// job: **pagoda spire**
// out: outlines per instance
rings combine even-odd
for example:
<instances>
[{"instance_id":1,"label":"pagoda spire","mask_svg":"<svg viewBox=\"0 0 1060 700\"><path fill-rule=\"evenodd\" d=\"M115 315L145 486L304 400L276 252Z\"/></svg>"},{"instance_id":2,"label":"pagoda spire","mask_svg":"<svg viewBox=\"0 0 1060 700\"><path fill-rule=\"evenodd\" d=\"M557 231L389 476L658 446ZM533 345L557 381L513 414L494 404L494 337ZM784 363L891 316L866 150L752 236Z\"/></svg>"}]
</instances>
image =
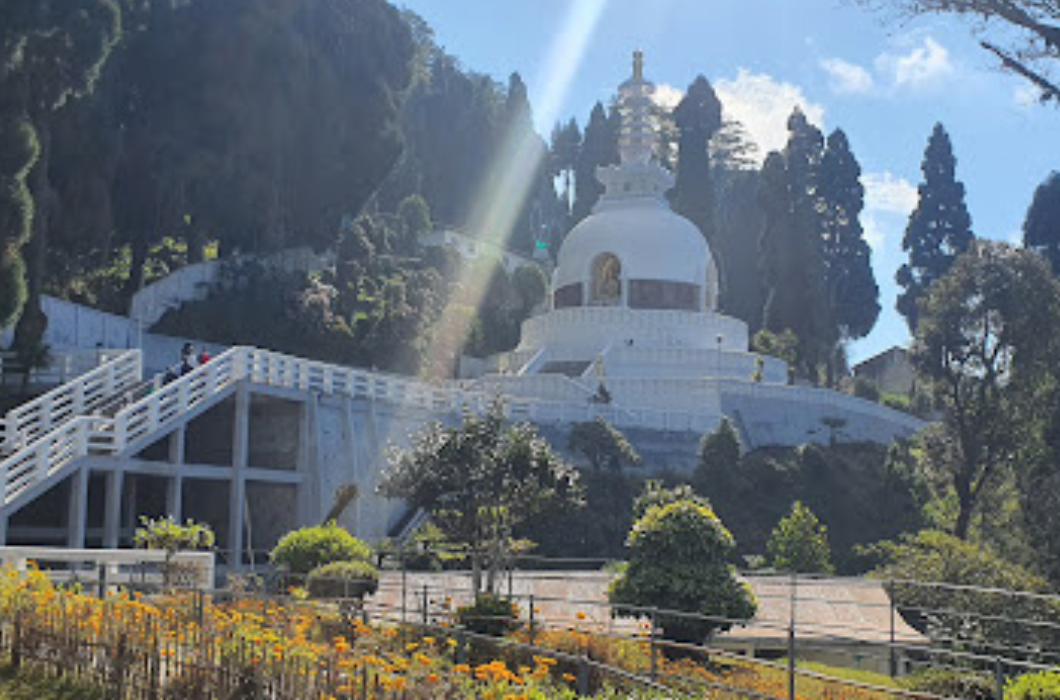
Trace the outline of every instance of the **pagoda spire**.
<instances>
[{"instance_id":1,"label":"pagoda spire","mask_svg":"<svg viewBox=\"0 0 1060 700\"><path fill-rule=\"evenodd\" d=\"M654 85L643 78L643 53L639 49L633 53L633 76L620 86L619 108L622 120L619 144L620 157L623 163L647 163L652 159L656 138L656 126L654 117L652 96L654 92Z\"/></svg>"}]
</instances>

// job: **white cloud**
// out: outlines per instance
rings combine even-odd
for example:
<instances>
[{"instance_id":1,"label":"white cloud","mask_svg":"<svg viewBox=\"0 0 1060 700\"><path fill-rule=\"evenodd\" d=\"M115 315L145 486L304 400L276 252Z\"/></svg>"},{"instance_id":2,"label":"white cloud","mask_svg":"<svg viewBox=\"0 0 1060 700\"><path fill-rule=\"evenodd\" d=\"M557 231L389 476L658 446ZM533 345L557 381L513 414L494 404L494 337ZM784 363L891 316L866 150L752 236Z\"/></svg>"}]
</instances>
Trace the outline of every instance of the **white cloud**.
<instances>
[{"instance_id":1,"label":"white cloud","mask_svg":"<svg viewBox=\"0 0 1060 700\"><path fill-rule=\"evenodd\" d=\"M875 81L871 73L863 67L857 64L849 62L839 58L828 58L820 61L819 65L827 74L829 78L829 85L833 92L840 94L867 94L873 91L875 85Z\"/></svg>"},{"instance_id":2,"label":"white cloud","mask_svg":"<svg viewBox=\"0 0 1060 700\"><path fill-rule=\"evenodd\" d=\"M684 97L684 91L672 85L666 84L656 85L652 98L656 105L665 109L670 110L674 109Z\"/></svg>"},{"instance_id":3,"label":"white cloud","mask_svg":"<svg viewBox=\"0 0 1060 700\"><path fill-rule=\"evenodd\" d=\"M823 106L809 102L799 86L778 81L766 74L753 73L745 69L740 69L736 78L718 80L714 86L718 96L723 105L725 116L740 121L751 138L759 147L758 155L761 160L771 151L782 149L787 140L787 121L795 106L800 106L810 122L820 127L823 125L825 111Z\"/></svg>"},{"instance_id":4,"label":"white cloud","mask_svg":"<svg viewBox=\"0 0 1060 700\"><path fill-rule=\"evenodd\" d=\"M874 216L870 215L862 215L861 220L864 237L874 253L880 253L887 239L884 229Z\"/></svg>"},{"instance_id":5,"label":"white cloud","mask_svg":"<svg viewBox=\"0 0 1060 700\"><path fill-rule=\"evenodd\" d=\"M896 177L889 170L877 173L866 173L862 175L861 182L865 189L865 210L903 216L908 216L917 205L919 196L917 188L904 178Z\"/></svg>"},{"instance_id":6,"label":"white cloud","mask_svg":"<svg viewBox=\"0 0 1060 700\"><path fill-rule=\"evenodd\" d=\"M1028 108L1036 106L1041 103L1042 95L1042 91L1034 85L1030 83L1025 83L1015 86L1013 93L1013 99L1017 106L1021 108Z\"/></svg>"},{"instance_id":7,"label":"white cloud","mask_svg":"<svg viewBox=\"0 0 1060 700\"><path fill-rule=\"evenodd\" d=\"M941 79L952 75L955 71L955 67L946 48L931 37L925 37L922 42L905 53L883 53L876 58L875 65L878 72L887 78L889 83L895 88L920 88L939 83Z\"/></svg>"}]
</instances>

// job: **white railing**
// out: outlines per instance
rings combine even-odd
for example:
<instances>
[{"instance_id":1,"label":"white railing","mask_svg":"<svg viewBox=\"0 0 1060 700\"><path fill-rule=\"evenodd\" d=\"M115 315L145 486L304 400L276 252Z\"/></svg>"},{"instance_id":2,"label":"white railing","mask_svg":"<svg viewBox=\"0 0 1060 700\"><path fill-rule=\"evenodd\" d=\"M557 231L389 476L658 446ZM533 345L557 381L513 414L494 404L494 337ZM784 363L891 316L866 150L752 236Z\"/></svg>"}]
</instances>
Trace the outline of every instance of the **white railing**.
<instances>
[{"instance_id":1,"label":"white railing","mask_svg":"<svg viewBox=\"0 0 1060 700\"><path fill-rule=\"evenodd\" d=\"M10 411L0 422L0 454L9 454L33 443L65 423L79 416L92 414L113 396L129 389L141 380L142 372L141 353L136 349L113 354L102 352L98 356L104 361L100 366L45 394Z\"/></svg>"},{"instance_id":2,"label":"white railing","mask_svg":"<svg viewBox=\"0 0 1060 700\"><path fill-rule=\"evenodd\" d=\"M313 361L249 347L236 347L120 410L114 417L84 416L72 418L0 462L0 509L8 508L29 488L54 478L81 457L91 454L116 454L141 448L157 435L173 428L190 412L208 407L242 380L304 392L313 392L393 403L434 414L468 410L479 413L487 408L495 398L489 391L471 391L452 383L434 384L410 378ZM631 408L589 402L551 401L505 396L503 407L509 419L544 424L567 424L603 417L619 428L641 427L660 430L705 432L714 428L721 415L717 410L698 411ZM807 399L806 392L756 385L749 389L741 385L742 391L780 393L789 399ZM874 415L899 414L864 402L852 402ZM852 403L849 397L842 397L844 407Z\"/></svg>"},{"instance_id":3,"label":"white railing","mask_svg":"<svg viewBox=\"0 0 1060 700\"><path fill-rule=\"evenodd\" d=\"M26 570L31 561L55 580L64 581L84 577L84 572L77 570L87 564L94 568L97 582L101 573L108 584L129 583L144 576L143 568L149 564L157 569L167 564L176 564L196 571L194 586L209 589L214 587L215 571L215 555L211 552L178 552L171 555L163 550L97 549L78 549L39 547L0 547L0 566L9 566L21 571ZM65 567L54 571L48 564L61 564ZM157 575L151 578L157 580L161 579Z\"/></svg>"}]
</instances>

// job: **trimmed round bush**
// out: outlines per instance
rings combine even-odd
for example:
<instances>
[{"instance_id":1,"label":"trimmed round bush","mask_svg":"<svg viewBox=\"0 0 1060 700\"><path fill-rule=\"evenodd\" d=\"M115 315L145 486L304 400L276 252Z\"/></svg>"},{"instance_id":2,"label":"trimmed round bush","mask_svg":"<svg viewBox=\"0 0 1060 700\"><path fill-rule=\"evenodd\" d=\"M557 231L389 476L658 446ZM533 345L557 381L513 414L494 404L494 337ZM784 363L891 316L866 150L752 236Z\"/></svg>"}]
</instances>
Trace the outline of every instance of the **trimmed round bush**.
<instances>
[{"instance_id":1,"label":"trimmed round bush","mask_svg":"<svg viewBox=\"0 0 1060 700\"><path fill-rule=\"evenodd\" d=\"M307 588L311 598L361 598L369 594L375 593L378 588L379 575L377 569L366 561L337 561L319 567L310 572L307 579Z\"/></svg>"},{"instance_id":2,"label":"trimmed round bush","mask_svg":"<svg viewBox=\"0 0 1060 700\"><path fill-rule=\"evenodd\" d=\"M1009 681L1006 688L1005 696L1006 700L1060 700L1060 673L1054 672L1040 672L1038 673L1026 674Z\"/></svg>"},{"instance_id":3,"label":"trimmed round bush","mask_svg":"<svg viewBox=\"0 0 1060 700\"><path fill-rule=\"evenodd\" d=\"M457 617L460 624L468 630L475 633L493 636L501 636L520 627L518 606L504 598L492 594L484 593L478 596L472 605L458 608Z\"/></svg>"},{"instance_id":4,"label":"trimmed round bush","mask_svg":"<svg viewBox=\"0 0 1060 700\"><path fill-rule=\"evenodd\" d=\"M369 562L371 558L371 550L368 545L334 523L328 525L304 528L290 532L282 538L273 550L270 556L272 562L277 565L284 566L293 574L305 575L322 566L336 562L354 561Z\"/></svg>"},{"instance_id":5,"label":"trimmed round bush","mask_svg":"<svg viewBox=\"0 0 1060 700\"><path fill-rule=\"evenodd\" d=\"M972 672L961 672L944 669L930 669L913 674L903 681L903 685L914 691L928 693L948 698L961 698L967 700L995 700L995 684L993 679L987 676Z\"/></svg>"}]
</instances>

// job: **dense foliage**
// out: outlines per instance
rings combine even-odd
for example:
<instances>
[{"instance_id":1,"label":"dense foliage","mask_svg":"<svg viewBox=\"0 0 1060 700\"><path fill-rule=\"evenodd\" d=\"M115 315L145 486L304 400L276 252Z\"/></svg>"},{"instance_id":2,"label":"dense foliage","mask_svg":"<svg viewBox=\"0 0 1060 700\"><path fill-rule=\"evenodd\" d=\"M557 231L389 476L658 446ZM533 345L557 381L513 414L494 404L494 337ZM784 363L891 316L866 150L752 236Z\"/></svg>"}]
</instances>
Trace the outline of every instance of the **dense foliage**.
<instances>
[{"instance_id":1,"label":"dense foliage","mask_svg":"<svg viewBox=\"0 0 1060 700\"><path fill-rule=\"evenodd\" d=\"M596 473L606 469L610 471L621 471L624 466L639 466L642 462L640 455L621 432L601 417L592 421L577 423L572 427L568 442L568 449L582 456Z\"/></svg>"},{"instance_id":2,"label":"dense foliage","mask_svg":"<svg viewBox=\"0 0 1060 700\"><path fill-rule=\"evenodd\" d=\"M1060 275L1060 172L1054 171L1036 189L1032 202L1027 212L1023 228L1023 244L1025 248L1036 251L1048 261L1054 274Z\"/></svg>"},{"instance_id":3,"label":"dense foliage","mask_svg":"<svg viewBox=\"0 0 1060 700\"><path fill-rule=\"evenodd\" d=\"M309 572L305 582L309 595L316 598L362 598L366 595L375 593L378 588L379 573L371 563L361 560L339 560L316 567Z\"/></svg>"},{"instance_id":4,"label":"dense foliage","mask_svg":"<svg viewBox=\"0 0 1060 700\"><path fill-rule=\"evenodd\" d=\"M983 493L994 489L1011 470L1019 471L1018 453L1036 426L1043 394L1048 391L1060 354L1060 283L1038 256L1002 244L981 243L957 260L950 273L933 284L924 302L912 358L923 385L928 388L945 409L943 421L924 437L927 465L948 482L957 496L959 511L953 530L961 538L967 537L974 512Z\"/></svg>"},{"instance_id":5,"label":"dense foliage","mask_svg":"<svg viewBox=\"0 0 1060 700\"><path fill-rule=\"evenodd\" d=\"M448 428L432 422L414 436L409 447L393 451L379 487L381 494L404 499L411 508L424 508L450 541L465 545L472 563L475 591L493 592L497 570L507 560L513 540L514 527L529 518L544 511L576 507L583 503L577 471L557 456L547 442L528 424L508 425L500 403L495 403L483 416L466 413L459 427ZM484 564L489 568L484 587L481 576Z\"/></svg>"},{"instance_id":6,"label":"dense foliage","mask_svg":"<svg viewBox=\"0 0 1060 700\"><path fill-rule=\"evenodd\" d=\"M1060 700L1060 673L1047 671L1028 673L1011 680L1006 684L1005 691L1006 700Z\"/></svg>"},{"instance_id":7,"label":"dense foliage","mask_svg":"<svg viewBox=\"0 0 1060 700\"><path fill-rule=\"evenodd\" d=\"M814 574L824 574L833 572L827 535L827 529L817 518L812 511L800 502L796 501L793 505L790 514L781 519L773 531L767 544L767 548L773 568L779 571Z\"/></svg>"},{"instance_id":8,"label":"dense foliage","mask_svg":"<svg viewBox=\"0 0 1060 700\"><path fill-rule=\"evenodd\" d=\"M927 146L922 165L924 180L919 187L919 199L917 207L911 215L903 240L903 249L909 253L909 261L898 270L896 280L903 289L897 301L897 309L904 316L911 331L917 332L920 313L920 300L926 296L934 282L943 276L952 266L959 255L967 250L974 240L970 217L964 202L964 186L956 177L956 161L949 135L941 124L936 124Z\"/></svg>"},{"instance_id":9,"label":"dense foliage","mask_svg":"<svg viewBox=\"0 0 1060 700\"><path fill-rule=\"evenodd\" d=\"M894 600L908 623L944 643L954 643L966 649L985 653L1000 641L1013 646L1008 652L1038 660L1041 654L1053 655L1059 644L1060 604L1051 598L1013 595L1007 591L1039 593L1049 590L1044 579L1006 560L990 550L938 531L923 531L914 535L906 535L900 541L882 543L871 549L883 561L873 575L896 583L889 585ZM1013 625L1011 620L1028 620L1031 624Z\"/></svg>"},{"instance_id":10,"label":"dense foliage","mask_svg":"<svg viewBox=\"0 0 1060 700\"><path fill-rule=\"evenodd\" d=\"M335 523L331 523L322 526L308 527L293 531L285 535L271 552L270 559L273 563L296 575L306 575L320 567L337 562L369 562L371 558L371 549L363 542Z\"/></svg>"},{"instance_id":11,"label":"dense foliage","mask_svg":"<svg viewBox=\"0 0 1060 700\"><path fill-rule=\"evenodd\" d=\"M655 620L665 638L675 641L701 644L713 630L729 628L734 620L750 619L758 606L748 585L738 581L728 557L735 545L732 536L708 506L695 501L684 500L650 508L639 518L630 532L627 544L630 550L629 564L615 580L609 592L610 601L617 606L635 606L616 610L621 616L644 617L645 609L653 607L690 613L688 617L671 614L659 614Z\"/></svg>"},{"instance_id":12,"label":"dense foliage","mask_svg":"<svg viewBox=\"0 0 1060 700\"><path fill-rule=\"evenodd\" d=\"M902 533L918 529L923 523L923 505L927 497L926 488L907 450L867 444L859 445L840 444L828 447L809 445L798 448L766 448L747 453L728 470L710 479L695 482L697 489L710 499L716 511L736 537L741 555L761 555L767 551L767 544L775 524L789 513L793 499L799 500L829 525L833 562L841 574L864 571L864 562L854 551L856 546L896 537Z\"/></svg>"}]
</instances>

